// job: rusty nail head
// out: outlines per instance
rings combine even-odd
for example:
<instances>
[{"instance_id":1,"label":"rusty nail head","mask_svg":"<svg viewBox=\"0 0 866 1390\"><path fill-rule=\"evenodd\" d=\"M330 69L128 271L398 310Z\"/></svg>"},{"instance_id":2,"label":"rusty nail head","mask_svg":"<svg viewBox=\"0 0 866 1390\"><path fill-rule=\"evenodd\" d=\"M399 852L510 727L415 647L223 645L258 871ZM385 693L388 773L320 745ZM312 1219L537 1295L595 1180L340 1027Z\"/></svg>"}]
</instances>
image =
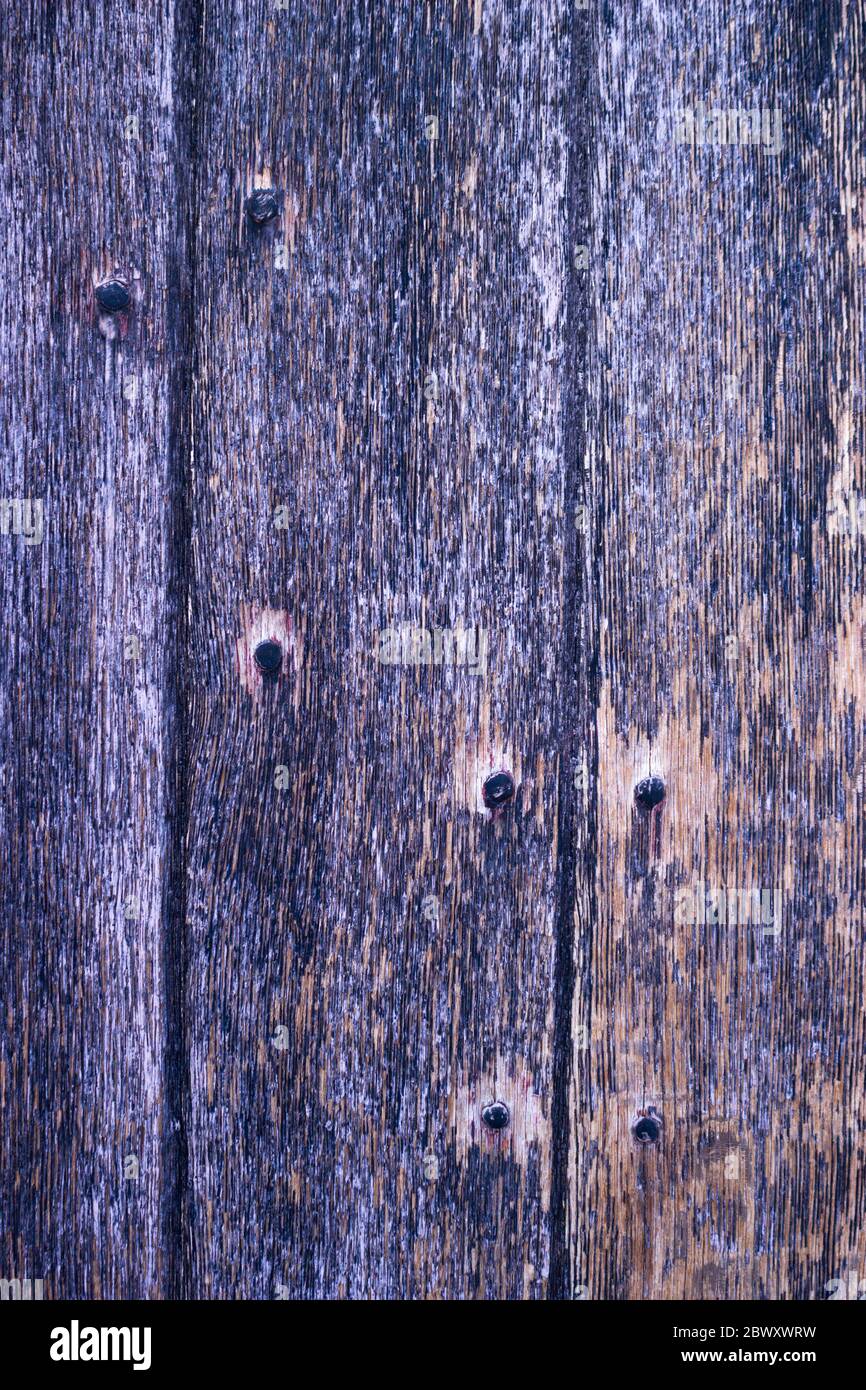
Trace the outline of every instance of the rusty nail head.
<instances>
[{"instance_id":1,"label":"rusty nail head","mask_svg":"<svg viewBox=\"0 0 866 1390\"><path fill-rule=\"evenodd\" d=\"M496 810L506 805L513 799L515 792L515 784L513 776L509 771L502 770L489 775L483 783L482 792L484 804L489 810Z\"/></svg>"},{"instance_id":2,"label":"rusty nail head","mask_svg":"<svg viewBox=\"0 0 866 1390\"><path fill-rule=\"evenodd\" d=\"M658 1143L661 1135L662 1119L654 1107L650 1106L645 1110L639 1111L632 1127L632 1133L634 1138L640 1145L647 1146Z\"/></svg>"},{"instance_id":3,"label":"rusty nail head","mask_svg":"<svg viewBox=\"0 0 866 1390\"><path fill-rule=\"evenodd\" d=\"M502 1101L494 1101L482 1107L482 1121L488 1129L495 1131L501 1131L509 1124L510 1114L508 1107Z\"/></svg>"},{"instance_id":4,"label":"rusty nail head","mask_svg":"<svg viewBox=\"0 0 866 1390\"><path fill-rule=\"evenodd\" d=\"M642 810L651 811L665 799L666 791L664 780L657 776L650 776L639 781L635 788L635 799L638 805Z\"/></svg>"},{"instance_id":5,"label":"rusty nail head","mask_svg":"<svg viewBox=\"0 0 866 1390\"><path fill-rule=\"evenodd\" d=\"M265 640L258 644L254 652L254 659L259 670L268 675L274 675L279 671L282 661L282 648L280 644L271 640Z\"/></svg>"},{"instance_id":6,"label":"rusty nail head","mask_svg":"<svg viewBox=\"0 0 866 1390\"><path fill-rule=\"evenodd\" d=\"M258 189L247 198L245 208L247 215L256 226L263 226L279 217L279 205L277 196L274 190L268 189Z\"/></svg>"},{"instance_id":7,"label":"rusty nail head","mask_svg":"<svg viewBox=\"0 0 866 1390\"><path fill-rule=\"evenodd\" d=\"M127 311L131 304L131 295L129 286L127 281L121 277L115 276L101 283L95 290L95 297L98 304L104 312L113 314Z\"/></svg>"}]
</instances>

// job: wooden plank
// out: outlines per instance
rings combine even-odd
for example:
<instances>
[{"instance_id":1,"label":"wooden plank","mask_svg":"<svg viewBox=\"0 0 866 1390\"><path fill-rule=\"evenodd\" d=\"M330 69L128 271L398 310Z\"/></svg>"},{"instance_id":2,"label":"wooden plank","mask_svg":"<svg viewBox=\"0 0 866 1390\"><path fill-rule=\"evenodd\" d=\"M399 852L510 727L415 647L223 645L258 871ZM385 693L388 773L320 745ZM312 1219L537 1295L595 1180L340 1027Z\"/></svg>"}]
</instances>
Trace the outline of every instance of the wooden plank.
<instances>
[{"instance_id":1,"label":"wooden plank","mask_svg":"<svg viewBox=\"0 0 866 1390\"><path fill-rule=\"evenodd\" d=\"M170 1289L177 1240L162 1240L176 1196L177 1143L166 1059L169 974L162 936L173 800L170 790L173 718L172 505L178 362L177 267L186 258L174 159L181 112L172 108L173 9L111 3L83 18L79 6L24 6L5 14L1 43L4 75L3 280L6 290L0 339L0 433L3 503L32 499L30 537L21 534L25 513L4 507L0 541L2 678L0 844L4 931L0 956L0 1106L0 1276L41 1281L41 1297L151 1297ZM94 313L94 286L119 270L129 281L133 306L127 315Z\"/></svg>"},{"instance_id":2,"label":"wooden plank","mask_svg":"<svg viewBox=\"0 0 866 1390\"><path fill-rule=\"evenodd\" d=\"M205 12L197 146L203 153L195 307L197 345L193 471L187 1007L190 1048L191 1289L196 1297L541 1297L548 1286L561 743L571 708L562 687L567 509L565 313L570 262L566 200L571 6L494 1L367 11L326 4L237 6L220 0ZM407 624L431 633L464 625L485 631L487 668L381 660L380 634ZM513 807L491 819L481 801L481 778L503 764L519 784ZM257 228L242 213L251 188L278 189L282 216ZM285 658L277 681L264 682L251 655L262 638L280 642ZM496 1099L510 1107L511 1125L498 1135L482 1129L481 1105Z\"/></svg>"},{"instance_id":3,"label":"wooden plank","mask_svg":"<svg viewBox=\"0 0 866 1390\"><path fill-rule=\"evenodd\" d=\"M753 1L744 5L604 10L594 24L592 235L587 434L592 523L584 563L598 578L590 624L599 671L597 730L591 742L589 805L599 824L591 909L578 911L575 991L574 1141L569 1225L575 1297L824 1299L830 1282L864 1269L864 1064L862 844L864 727L862 525L849 520L863 494L863 197L864 31L862 5L772 7ZM674 112L698 111L767 111L758 142L717 144L723 126L693 127L693 143L679 143ZM764 889L778 896L774 920L730 923L730 893ZM705 893L698 885L727 892L722 921L702 921L676 893ZM665 804L647 816L634 809L633 785L652 772L668 783ZM640 1147L631 1136L635 1114L651 1105L662 1115L661 1143Z\"/></svg>"},{"instance_id":4,"label":"wooden plank","mask_svg":"<svg viewBox=\"0 0 866 1390\"><path fill-rule=\"evenodd\" d=\"M60 5L12 16L1 40L10 127L2 186L6 286L0 342L2 653L0 888L7 928L0 951L0 1280L42 1280L45 1297L820 1298L858 1290L865 1266L862 820L864 799L863 422L863 5L701 7L699 14L475 0L370 11L360 6L191 3L152 15L112 4L88 21ZM484 776L507 767L517 780L515 801L493 816L482 803ZM120 274L130 283L129 312L95 311L94 286ZM666 800L652 811L634 805L636 782L660 776ZM253 654L262 640L280 644L280 674L263 676ZM254 222L244 200L272 187L277 217ZM505 1130L482 1125L489 1102L508 1107Z\"/></svg>"}]
</instances>

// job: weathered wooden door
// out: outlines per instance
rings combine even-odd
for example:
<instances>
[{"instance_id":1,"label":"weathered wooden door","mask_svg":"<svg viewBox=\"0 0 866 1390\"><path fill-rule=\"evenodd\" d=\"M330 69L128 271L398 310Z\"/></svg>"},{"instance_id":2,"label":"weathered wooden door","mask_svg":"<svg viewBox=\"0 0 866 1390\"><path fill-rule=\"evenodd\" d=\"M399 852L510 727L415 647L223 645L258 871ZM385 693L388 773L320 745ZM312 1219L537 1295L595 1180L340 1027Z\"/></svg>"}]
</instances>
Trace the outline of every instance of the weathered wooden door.
<instances>
[{"instance_id":1,"label":"weathered wooden door","mask_svg":"<svg viewBox=\"0 0 866 1390\"><path fill-rule=\"evenodd\" d=\"M13 8L3 36L2 596L2 955L0 1276L43 1281L50 1298L819 1298L866 1267L863 1219L864 396L864 6L669 6L518 0L107 3L96 10L45 1ZM485 807L484 779L505 771L504 790L504 805Z\"/></svg>"}]
</instances>

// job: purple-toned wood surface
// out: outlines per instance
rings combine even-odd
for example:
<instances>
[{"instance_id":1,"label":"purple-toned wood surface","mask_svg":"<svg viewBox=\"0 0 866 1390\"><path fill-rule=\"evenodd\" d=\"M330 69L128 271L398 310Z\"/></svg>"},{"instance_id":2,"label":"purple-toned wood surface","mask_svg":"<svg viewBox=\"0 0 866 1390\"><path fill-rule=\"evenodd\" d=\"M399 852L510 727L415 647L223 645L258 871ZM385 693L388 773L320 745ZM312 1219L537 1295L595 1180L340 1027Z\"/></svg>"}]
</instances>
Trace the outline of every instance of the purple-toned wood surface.
<instances>
[{"instance_id":1,"label":"purple-toned wood surface","mask_svg":"<svg viewBox=\"0 0 866 1390\"><path fill-rule=\"evenodd\" d=\"M94 11L38 0L13 6L3 33L0 587L0 1295L30 1278L51 1298L825 1299L865 1272L863 1131L864 491L864 12L858 3L682 6L497 0L107 4Z\"/></svg>"}]
</instances>

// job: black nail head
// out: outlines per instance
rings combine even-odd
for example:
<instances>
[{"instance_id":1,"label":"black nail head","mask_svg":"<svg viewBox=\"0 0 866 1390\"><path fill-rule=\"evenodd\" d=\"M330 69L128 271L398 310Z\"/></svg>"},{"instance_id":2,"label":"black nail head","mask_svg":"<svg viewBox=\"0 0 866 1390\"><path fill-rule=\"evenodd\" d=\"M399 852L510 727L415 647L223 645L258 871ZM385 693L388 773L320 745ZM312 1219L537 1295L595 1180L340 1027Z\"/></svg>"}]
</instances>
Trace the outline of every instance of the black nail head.
<instances>
[{"instance_id":1,"label":"black nail head","mask_svg":"<svg viewBox=\"0 0 866 1390\"><path fill-rule=\"evenodd\" d=\"M269 675L275 674L279 671L282 660L282 649L279 643L267 640L258 644L254 652L254 660L261 671Z\"/></svg>"},{"instance_id":2,"label":"black nail head","mask_svg":"<svg viewBox=\"0 0 866 1390\"><path fill-rule=\"evenodd\" d=\"M483 800L486 807L492 810L502 807L512 800L515 792L515 783L512 774L507 771L500 771L491 775L484 781L482 789Z\"/></svg>"},{"instance_id":3,"label":"black nail head","mask_svg":"<svg viewBox=\"0 0 866 1390\"><path fill-rule=\"evenodd\" d=\"M639 1143L647 1145L657 1143L660 1135L660 1124L657 1120L649 1116L643 1116L637 1120L633 1127L633 1136Z\"/></svg>"},{"instance_id":4,"label":"black nail head","mask_svg":"<svg viewBox=\"0 0 866 1390\"><path fill-rule=\"evenodd\" d=\"M510 1117L508 1107L500 1101L495 1101L482 1107L482 1120L486 1127L495 1131L501 1131L508 1125Z\"/></svg>"},{"instance_id":5,"label":"black nail head","mask_svg":"<svg viewBox=\"0 0 866 1390\"><path fill-rule=\"evenodd\" d=\"M258 189L247 198L245 206L248 217L257 225L262 226L273 220L279 216L279 203L273 190Z\"/></svg>"},{"instance_id":6,"label":"black nail head","mask_svg":"<svg viewBox=\"0 0 866 1390\"><path fill-rule=\"evenodd\" d=\"M651 776L640 781L635 788L635 799L639 807L644 810L652 810L665 799L665 785L661 777Z\"/></svg>"},{"instance_id":7,"label":"black nail head","mask_svg":"<svg viewBox=\"0 0 866 1390\"><path fill-rule=\"evenodd\" d=\"M131 301L129 286L122 279L113 279L105 282L97 287L95 294L96 301L105 312L112 313L122 312L129 309Z\"/></svg>"}]
</instances>

